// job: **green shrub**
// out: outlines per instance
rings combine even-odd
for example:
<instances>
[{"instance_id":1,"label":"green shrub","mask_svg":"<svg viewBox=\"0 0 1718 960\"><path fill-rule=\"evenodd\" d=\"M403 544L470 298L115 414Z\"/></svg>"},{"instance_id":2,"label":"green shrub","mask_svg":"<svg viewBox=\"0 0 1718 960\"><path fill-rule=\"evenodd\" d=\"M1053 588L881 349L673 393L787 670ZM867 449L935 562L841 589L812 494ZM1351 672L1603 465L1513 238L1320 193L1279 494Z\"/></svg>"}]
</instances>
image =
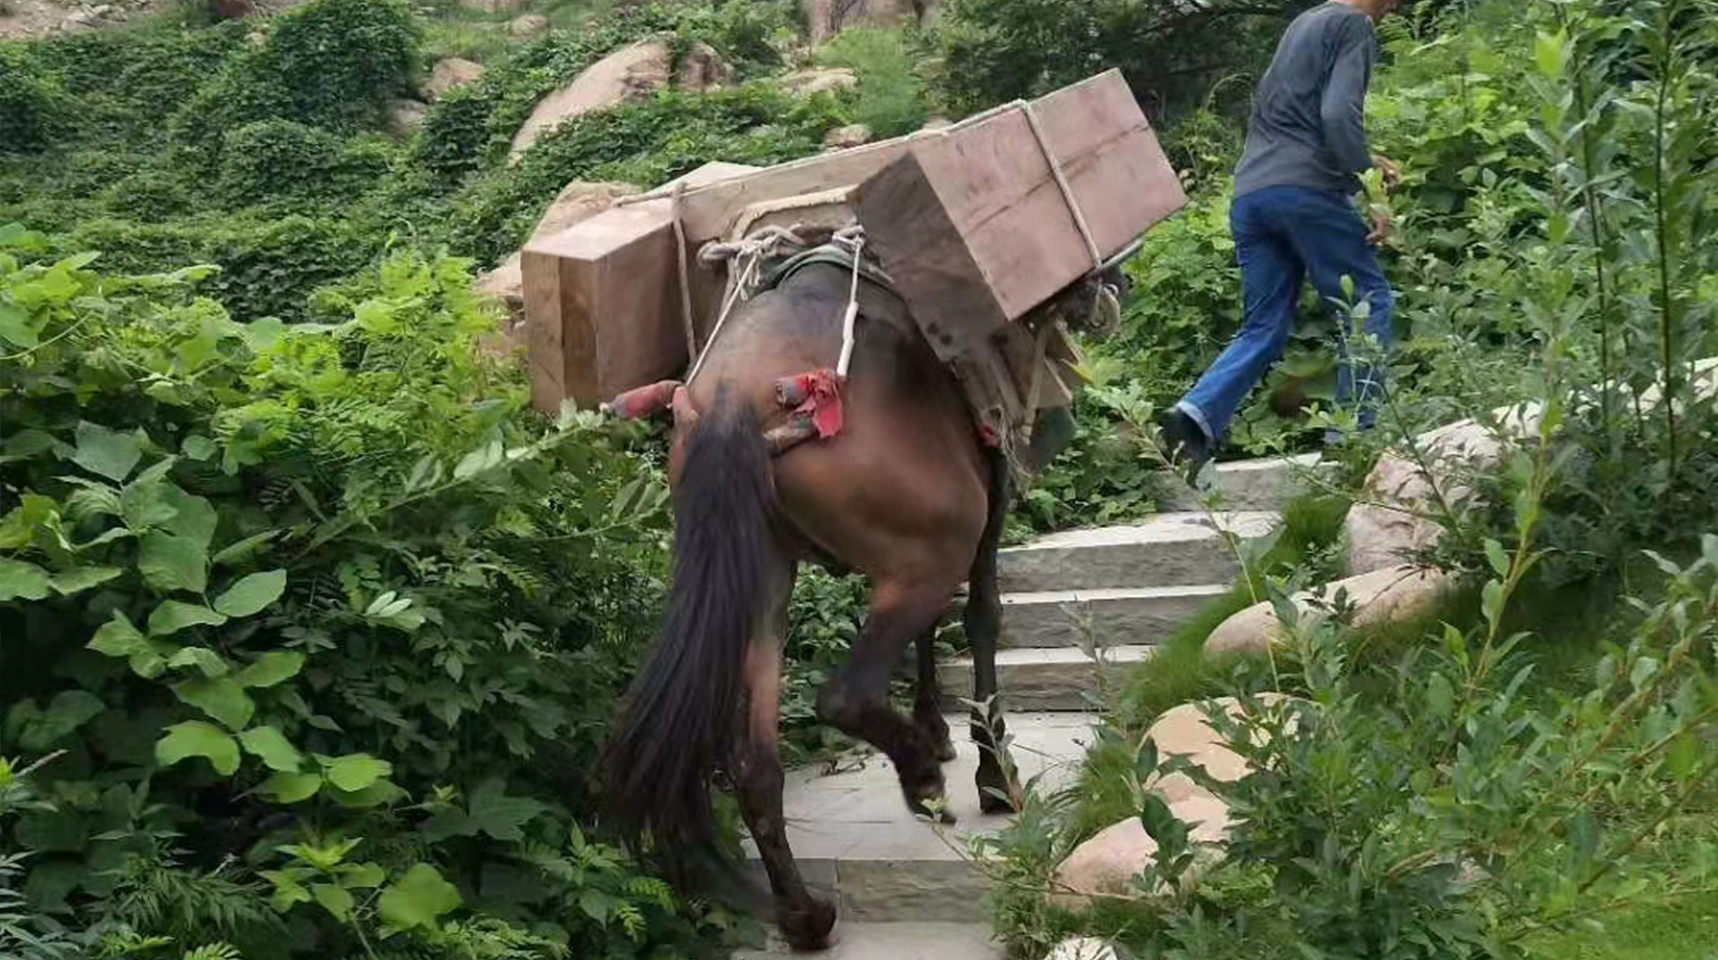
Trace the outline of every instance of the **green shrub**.
<instances>
[{"instance_id":1,"label":"green shrub","mask_svg":"<svg viewBox=\"0 0 1718 960\"><path fill-rule=\"evenodd\" d=\"M261 121L227 132L223 139L219 190L230 205L239 206L278 200L304 204L353 197L368 190L389 171L390 147L380 139L346 141L325 131L287 120Z\"/></svg>"},{"instance_id":2,"label":"green shrub","mask_svg":"<svg viewBox=\"0 0 1718 960\"><path fill-rule=\"evenodd\" d=\"M0 46L0 153L28 153L42 150L51 142L62 119L63 104L57 88L35 63L21 51L7 46Z\"/></svg>"},{"instance_id":3,"label":"green shrub","mask_svg":"<svg viewBox=\"0 0 1718 960\"><path fill-rule=\"evenodd\" d=\"M636 431L581 414L549 424L529 410L522 376L475 348L496 319L477 308L467 262L400 256L320 296L324 309L347 308L337 325L240 324L195 290L208 268L137 277L91 271L92 254L52 260L39 236L0 230L0 491L0 631L8 640L0 756L25 758L0 766L0 918L16 911L69 931L93 954L135 956L153 947L225 943L247 958L397 956L590 957L701 956L716 938L697 914L590 834L588 774L661 591L666 486L660 470L624 448ZM35 920L0 928L0 950L9 950Z\"/></svg>"},{"instance_id":4,"label":"green shrub","mask_svg":"<svg viewBox=\"0 0 1718 960\"><path fill-rule=\"evenodd\" d=\"M819 152L824 133L840 122L827 99L799 100L761 84L704 94L662 93L648 100L578 117L541 136L516 166L476 178L450 200L444 240L453 248L492 264L520 245L553 197L571 180L614 180L652 187L715 160L769 165Z\"/></svg>"},{"instance_id":5,"label":"green shrub","mask_svg":"<svg viewBox=\"0 0 1718 960\"><path fill-rule=\"evenodd\" d=\"M401 0L315 0L278 17L261 46L233 55L179 112L173 123L175 137L213 150L226 132L258 120L286 119L314 127L342 130L377 121L386 99L408 89L417 59L418 28Z\"/></svg>"},{"instance_id":6,"label":"green shrub","mask_svg":"<svg viewBox=\"0 0 1718 960\"><path fill-rule=\"evenodd\" d=\"M1257 78L1267 63L1283 26L1297 13L1316 4L1314 0L1289 0L1285 3L1257 4L1239 0L1219 0L1193 7L1168 0L1093 0L1081 4L1054 0L948 0L939 25L942 58L940 93L954 111L964 114L1013 99L1038 95L1113 67L1121 70L1139 99L1152 114L1174 115L1201 103L1214 79L1239 72Z\"/></svg>"},{"instance_id":7,"label":"green shrub","mask_svg":"<svg viewBox=\"0 0 1718 960\"><path fill-rule=\"evenodd\" d=\"M879 137L895 137L914 131L924 124L929 112L925 83L917 74L915 53L902 31L856 26L843 31L819 55L827 63L852 69L859 80L853 112L855 122L866 125Z\"/></svg>"},{"instance_id":8,"label":"green shrub","mask_svg":"<svg viewBox=\"0 0 1718 960\"><path fill-rule=\"evenodd\" d=\"M290 321L304 318L307 298L317 288L348 276L366 265L380 252L382 238L359 232L347 221L293 215L274 220L233 217L177 220L154 224L110 219L91 220L80 224L61 241L66 245L105 249L104 257L117 269L142 272L158 269L162 263L206 262L221 266L221 272L206 282L206 290L235 317L248 321L271 316Z\"/></svg>"}]
</instances>

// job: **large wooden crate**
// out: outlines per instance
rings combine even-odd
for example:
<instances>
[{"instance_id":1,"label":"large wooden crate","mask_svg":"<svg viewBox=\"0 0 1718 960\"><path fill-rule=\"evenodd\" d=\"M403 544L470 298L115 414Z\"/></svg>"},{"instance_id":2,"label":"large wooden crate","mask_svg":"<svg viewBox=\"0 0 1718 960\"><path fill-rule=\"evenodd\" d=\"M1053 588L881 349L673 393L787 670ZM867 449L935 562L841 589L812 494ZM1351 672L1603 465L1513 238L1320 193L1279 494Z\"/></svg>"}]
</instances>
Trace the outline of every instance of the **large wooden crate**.
<instances>
[{"instance_id":1,"label":"large wooden crate","mask_svg":"<svg viewBox=\"0 0 1718 960\"><path fill-rule=\"evenodd\" d=\"M568 398L588 409L624 390L675 374L688 364L671 201L661 199L609 209L565 231L531 242L521 253L521 270L533 407L552 414ZM691 270L693 311L701 335L707 335L722 280L708 271ZM713 162L681 178L690 186L755 172L757 167Z\"/></svg>"},{"instance_id":2,"label":"large wooden crate","mask_svg":"<svg viewBox=\"0 0 1718 960\"><path fill-rule=\"evenodd\" d=\"M1110 71L1048 95L1030 105L1043 139L1036 134L1025 109L1010 109L935 136L911 139L900 155L856 187L853 204L869 241L939 355L946 360L965 353L1091 271L1099 258L1111 258L1187 201L1181 183L1119 71ZM1075 218L1083 214L1097 257ZM1050 157L1061 170L1072 203L1059 182Z\"/></svg>"}]
</instances>

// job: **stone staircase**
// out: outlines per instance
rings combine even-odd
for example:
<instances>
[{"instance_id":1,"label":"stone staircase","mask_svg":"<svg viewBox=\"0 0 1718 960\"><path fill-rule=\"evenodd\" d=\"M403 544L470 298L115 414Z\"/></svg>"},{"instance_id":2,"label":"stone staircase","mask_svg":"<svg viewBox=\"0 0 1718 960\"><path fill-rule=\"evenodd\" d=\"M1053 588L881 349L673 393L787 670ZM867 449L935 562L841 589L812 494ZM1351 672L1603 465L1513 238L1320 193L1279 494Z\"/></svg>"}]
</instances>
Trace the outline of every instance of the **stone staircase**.
<instances>
[{"instance_id":1,"label":"stone staircase","mask_svg":"<svg viewBox=\"0 0 1718 960\"><path fill-rule=\"evenodd\" d=\"M1156 645L1211 598L1228 592L1239 568L1220 531L1227 530L1244 539L1266 535L1280 518L1276 511L1297 492L1300 468L1315 467L1317 456L1290 460L1245 461L1214 468L1224 501L1216 518L1199 511L1190 489L1169 500L1166 511L1140 524L1060 533L1001 553L998 565L1005 613L997 668L1014 759L1023 781L1037 777L1039 791L1053 791L1070 784L1093 737L1100 669L1119 670L1147 660ZM979 815L974 776L978 760L959 699L973 696L972 661L964 656L940 664L940 675L958 759L945 766L954 825L939 828L908 814L888 758L870 751L843 757L832 773L820 767L789 773L784 799L789 841L810 885L838 904L840 918L828 957L855 960L994 960L1003 954L990 935L989 882L970 860L969 839L1004 829L1008 817ZM748 960L789 956L774 939L764 952L739 954ZM1095 643L1107 668L1086 652Z\"/></svg>"}]
</instances>

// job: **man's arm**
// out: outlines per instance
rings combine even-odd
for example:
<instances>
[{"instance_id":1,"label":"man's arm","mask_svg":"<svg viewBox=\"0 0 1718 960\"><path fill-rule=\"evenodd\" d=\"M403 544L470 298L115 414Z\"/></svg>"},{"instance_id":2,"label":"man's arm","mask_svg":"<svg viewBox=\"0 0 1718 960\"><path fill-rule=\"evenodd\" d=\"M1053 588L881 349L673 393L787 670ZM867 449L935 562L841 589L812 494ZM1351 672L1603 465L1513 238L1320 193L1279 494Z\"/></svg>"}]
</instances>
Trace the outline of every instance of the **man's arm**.
<instances>
[{"instance_id":1,"label":"man's arm","mask_svg":"<svg viewBox=\"0 0 1718 960\"><path fill-rule=\"evenodd\" d=\"M1326 147L1342 170L1358 175L1374 166L1364 129L1364 104L1375 52L1368 31L1350 29L1330 75L1321 101L1321 119Z\"/></svg>"}]
</instances>

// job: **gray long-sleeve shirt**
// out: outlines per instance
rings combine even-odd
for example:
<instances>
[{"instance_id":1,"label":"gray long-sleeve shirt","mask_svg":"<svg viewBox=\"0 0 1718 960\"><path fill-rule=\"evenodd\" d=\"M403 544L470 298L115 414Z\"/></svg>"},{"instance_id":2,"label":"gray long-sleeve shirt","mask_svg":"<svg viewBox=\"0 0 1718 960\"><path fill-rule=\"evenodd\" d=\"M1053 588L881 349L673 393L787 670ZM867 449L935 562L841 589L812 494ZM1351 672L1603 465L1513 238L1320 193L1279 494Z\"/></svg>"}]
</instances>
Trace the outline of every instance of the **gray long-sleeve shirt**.
<instances>
[{"instance_id":1,"label":"gray long-sleeve shirt","mask_svg":"<svg viewBox=\"0 0 1718 960\"><path fill-rule=\"evenodd\" d=\"M1271 186L1293 185L1355 193L1361 188L1356 176L1373 166L1363 124L1364 100L1377 54L1376 35L1370 18L1351 6L1331 0L1300 15L1289 25L1259 86L1249 126L1244 154L1235 171L1236 196Z\"/></svg>"}]
</instances>

